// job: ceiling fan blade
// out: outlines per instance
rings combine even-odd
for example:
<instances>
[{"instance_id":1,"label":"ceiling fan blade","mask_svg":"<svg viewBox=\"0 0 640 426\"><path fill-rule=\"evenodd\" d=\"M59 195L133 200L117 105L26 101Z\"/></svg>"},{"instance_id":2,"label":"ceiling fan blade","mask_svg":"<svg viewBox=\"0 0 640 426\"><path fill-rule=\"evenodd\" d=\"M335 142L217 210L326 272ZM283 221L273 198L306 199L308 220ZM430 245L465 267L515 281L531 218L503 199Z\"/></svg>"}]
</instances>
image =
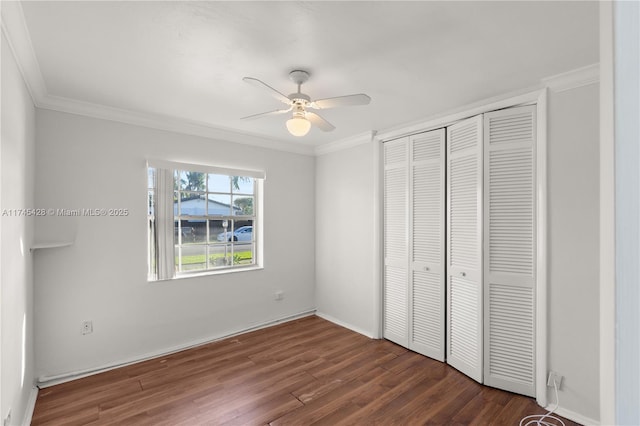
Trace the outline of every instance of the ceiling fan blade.
<instances>
[{"instance_id":1,"label":"ceiling fan blade","mask_svg":"<svg viewBox=\"0 0 640 426\"><path fill-rule=\"evenodd\" d=\"M262 113L260 113L240 118L242 119L240 120L250 120L272 115L277 115L289 112L292 108L291 107L287 109L276 110Z\"/></svg>"},{"instance_id":2,"label":"ceiling fan blade","mask_svg":"<svg viewBox=\"0 0 640 426\"><path fill-rule=\"evenodd\" d=\"M353 94L344 96L329 98L322 99L313 101L310 106L317 109L325 109L343 106L349 106L366 105L370 103L371 99L368 95L364 94Z\"/></svg>"},{"instance_id":3,"label":"ceiling fan blade","mask_svg":"<svg viewBox=\"0 0 640 426\"><path fill-rule=\"evenodd\" d=\"M248 77L244 77L242 80L254 86L262 89L278 100L288 105L291 105L291 100L286 96L270 86L260 80L254 78Z\"/></svg>"},{"instance_id":4,"label":"ceiling fan blade","mask_svg":"<svg viewBox=\"0 0 640 426\"><path fill-rule=\"evenodd\" d=\"M336 127L317 114L312 112L306 112L306 117L310 122L321 130L326 132L334 130Z\"/></svg>"}]
</instances>

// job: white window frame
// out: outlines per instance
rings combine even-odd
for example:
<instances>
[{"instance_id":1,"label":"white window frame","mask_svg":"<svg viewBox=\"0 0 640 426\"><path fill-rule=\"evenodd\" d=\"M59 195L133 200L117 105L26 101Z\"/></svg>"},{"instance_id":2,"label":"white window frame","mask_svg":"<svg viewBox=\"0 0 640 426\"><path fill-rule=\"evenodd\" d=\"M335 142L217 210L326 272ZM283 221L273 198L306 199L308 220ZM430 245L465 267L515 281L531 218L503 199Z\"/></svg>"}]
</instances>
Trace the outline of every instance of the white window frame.
<instances>
[{"instance_id":1,"label":"white window frame","mask_svg":"<svg viewBox=\"0 0 640 426\"><path fill-rule=\"evenodd\" d=\"M149 181L149 169L162 170L161 178L157 172L153 185L148 185L148 191L153 191L154 203L154 212L148 207L148 245L147 249L148 267L148 281L159 281L205 275L262 269L262 203L263 183L266 177L266 172L168 161L167 160L147 160L147 181ZM206 210L204 215L183 215L180 207L182 200L178 196L178 211L174 213L174 181L176 171L181 171L232 176L250 177L254 179L253 198L253 215L233 215L231 211L224 215L210 215ZM226 264L213 266L206 264L204 269L185 271L175 263L175 255L182 259L179 255L183 245L182 236L179 230L178 238L174 240L175 221L178 221L180 230L182 220L206 220L206 239L202 244L205 248L205 260L210 256L209 249L220 243L211 240L209 225L209 221L228 221L229 225L226 232L236 232L232 224L239 221L252 221L253 235L250 244L253 252L251 264ZM205 198L209 199L209 195L229 195L231 200L234 195L243 195L234 191L230 179L229 192L209 191L207 179L205 179ZM247 243L232 241L223 245L231 247L230 259L234 259L233 252L236 245L247 245ZM163 190L165 203L158 192ZM166 219L162 219L162 210Z\"/></svg>"}]
</instances>

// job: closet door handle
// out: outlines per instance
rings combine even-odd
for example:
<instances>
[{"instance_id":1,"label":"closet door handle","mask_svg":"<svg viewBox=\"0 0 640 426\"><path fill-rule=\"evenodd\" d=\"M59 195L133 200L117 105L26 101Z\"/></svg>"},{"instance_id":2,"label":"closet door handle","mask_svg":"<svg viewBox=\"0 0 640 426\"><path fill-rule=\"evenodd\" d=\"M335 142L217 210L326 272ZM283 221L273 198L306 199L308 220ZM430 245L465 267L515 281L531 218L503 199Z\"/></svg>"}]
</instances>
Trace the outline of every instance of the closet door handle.
<instances>
[{"instance_id":1,"label":"closet door handle","mask_svg":"<svg viewBox=\"0 0 640 426\"><path fill-rule=\"evenodd\" d=\"M425 266L423 269L425 270L423 271L430 271L430 268Z\"/></svg>"},{"instance_id":2,"label":"closet door handle","mask_svg":"<svg viewBox=\"0 0 640 426\"><path fill-rule=\"evenodd\" d=\"M460 274L462 277L466 277L466 272L460 272Z\"/></svg>"}]
</instances>

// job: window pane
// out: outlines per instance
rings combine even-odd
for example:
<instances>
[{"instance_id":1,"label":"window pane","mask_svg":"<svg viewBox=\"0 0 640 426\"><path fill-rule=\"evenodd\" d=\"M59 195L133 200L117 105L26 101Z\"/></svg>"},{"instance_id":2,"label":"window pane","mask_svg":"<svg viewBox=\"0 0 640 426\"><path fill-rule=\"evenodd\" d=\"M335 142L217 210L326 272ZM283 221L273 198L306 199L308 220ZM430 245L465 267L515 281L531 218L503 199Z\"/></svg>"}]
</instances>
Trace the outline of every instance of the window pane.
<instances>
[{"instance_id":1,"label":"window pane","mask_svg":"<svg viewBox=\"0 0 640 426\"><path fill-rule=\"evenodd\" d=\"M234 193L249 194L251 195L254 194L254 178L249 177L237 176L233 176L231 179L233 184L232 187Z\"/></svg>"},{"instance_id":2,"label":"window pane","mask_svg":"<svg viewBox=\"0 0 640 426\"><path fill-rule=\"evenodd\" d=\"M208 215L229 216L231 213L231 195L213 194L209 194L208 211Z\"/></svg>"},{"instance_id":3,"label":"window pane","mask_svg":"<svg viewBox=\"0 0 640 426\"><path fill-rule=\"evenodd\" d=\"M208 192L218 192L229 193L231 192L230 177L226 175L208 174Z\"/></svg>"},{"instance_id":4,"label":"window pane","mask_svg":"<svg viewBox=\"0 0 640 426\"><path fill-rule=\"evenodd\" d=\"M207 268L206 253L206 245L198 244L192 244L190 245L186 245L176 248L176 266L180 265L179 271L183 272L192 271L204 270Z\"/></svg>"},{"instance_id":5,"label":"window pane","mask_svg":"<svg viewBox=\"0 0 640 426\"><path fill-rule=\"evenodd\" d=\"M205 184L206 174L199 172L179 171L178 176L178 187L180 190L191 191L205 191Z\"/></svg>"},{"instance_id":6,"label":"window pane","mask_svg":"<svg viewBox=\"0 0 640 426\"><path fill-rule=\"evenodd\" d=\"M233 265L248 265L253 264L254 252L254 244L234 244Z\"/></svg>"},{"instance_id":7,"label":"window pane","mask_svg":"<svg viewBox=\"0 0 640 426\"><path fill-rule=\"evenodd\" d=\"M200 220L196 219L194 220L183 220L181 223L181 228L182 244L205 243L207 242L207 235L206 220L204 219Z\"/></svg>"},{"instance_id":8,"label":"window pane","mask_svg":"<svg viewBox=\"0 0 640 426\"><path fill-rule=\"evenodd\" d=\"M230 220L208 220L209 234L209 243L223 242L228 240L227 239L230 235L230 231L227 235L227 231L229 231L232 225Z\"/></svg>"},{"instance_id":9,"label":"window pane","mask_svg":"<svg viewBox=\"0 0 640 426\"><path fill-rule=\"evenodd\" d=\"M155 205L154 192L153 190L148 190L148 215L154 215L155 213L155 208L154 210Z\"/></svg>"},{"instance_id":10,"label":"window pane","mask_svg":"<svg viewBox=\"0 0 640 426\"><path fill-rule=\"evenodd\" d=\"M154 188L155 186L155 169L153 168L148 168L148 188Z\"/></svg>"},{"instance_id":11,"label":"window pane","mask_svg":"<svg viewBox=\"0 0 640 426\"><path fill-rule=\"evenodd\" d=\"M234 222L234 228L233 237L234 235L233 241L240 242L250 242L254 241L253 226L253 220L239 220Z\"/></svg>"},{"instance_id":12,"label":"window pane","mask_svg":"<svg viewBox=\"0 0 640 426\"><path fill-rule=\"evenodd\" d=\"M253 216L254 214L254 197L250 196L240 195L234 195L233 200L234 212L233 210L234 215L238 215Z\"/></svg>"},{"instance_id":13,"label":"window pane","mask_svg":"<svg viewBox=\"0 0 640 426\"><path fill-rule=\"evenodd\" d=\"M232 251L231 245L227 244L222 244L218 245L209 245L209 254L208 258L209 264L209 268L217 268L231 265L232 261L231 255Z\"/></svg>"},{"instance_id":14,"label":"window pane","mask_svg":"<svg viewBox=\"0 0 640 426\"><path fill-rule=\"evenodd\" d=\"M148 279L155 279L157 271L156 257L155 226L155 221L152 216L148 221Z\"/></svg>"},{"instance_id":15,"label":"window pane","mask_svg":"<svg viewBox=\"0 0 640 426\"><path fill-rule=\"evenodd\" d=\"M174 187L180 190L179 196L181 201L186 200L190 200L200 198L204 198L205 184L204 180L205 176L203 173L183 171L179 171L176 176L177 176L176 181L174 181Z\"/></svg>"},{"instance_id":16,"label":"window pane","mask_svg":"<svg viewBox=\"0 0 640 426\"><path fill-rule=\"evenodd\" d=\"M191 193L186 193L180 192L180 210L178 214L182 216L206 216L206 206L207 204L204 197L200 195ZM176 206L174 206L174 214L178 210Z\"/></svg>"}]
</instances>

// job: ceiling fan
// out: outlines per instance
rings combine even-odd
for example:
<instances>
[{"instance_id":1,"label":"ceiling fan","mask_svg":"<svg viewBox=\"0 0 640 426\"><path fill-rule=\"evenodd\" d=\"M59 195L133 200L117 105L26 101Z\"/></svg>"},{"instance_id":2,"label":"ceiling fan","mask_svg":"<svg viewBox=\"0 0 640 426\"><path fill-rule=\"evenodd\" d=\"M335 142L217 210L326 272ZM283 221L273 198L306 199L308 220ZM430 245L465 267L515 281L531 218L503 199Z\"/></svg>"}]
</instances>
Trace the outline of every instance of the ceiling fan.
<instances>
[{"instance_id":1,"label":"ceiling fan","mask_svg":"<svg viewBox=\"0 0 640 426\"><path fill-rule=\"evenodd\" d=\"M344 106L368 105L371 99L367 94L357 94L321 99L312 101L309 96L301 92L301 85L309 79L310 75L307 71L301 70L294 70L289 73L289 77L297 86L297 92L287 96L258 79L250 77L244 77L243 81L265 90L275 98L289 107L287 108L252 115L241 118L246 120L264 117L264 116L277 115L292 112L292 117L286 123L287 128L290 133L295 136L303 136L308 133L312 124L321 130L326 132L334 130L334 126L315 112L308 111L308 109L314 109L318 110Z\"/></svg>"}]
</instances>

